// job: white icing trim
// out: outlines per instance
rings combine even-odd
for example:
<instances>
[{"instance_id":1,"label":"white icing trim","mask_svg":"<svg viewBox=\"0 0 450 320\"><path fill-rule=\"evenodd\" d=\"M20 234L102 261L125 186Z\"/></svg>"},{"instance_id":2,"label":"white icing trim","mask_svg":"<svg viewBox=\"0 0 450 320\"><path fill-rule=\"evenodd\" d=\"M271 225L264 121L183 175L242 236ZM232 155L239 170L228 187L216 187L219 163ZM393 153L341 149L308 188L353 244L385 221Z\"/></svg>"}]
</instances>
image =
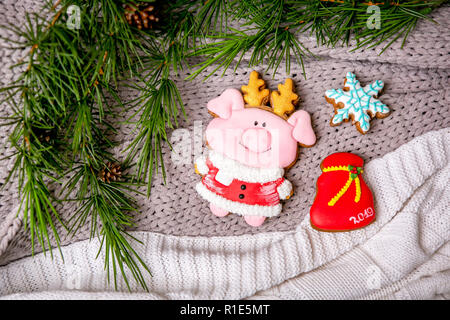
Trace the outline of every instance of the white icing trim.
<instances>
[{"instance_id":1,"label":"white icing trim","mask_svg":"<svg viewBox=\"0 0 450 320\"><path fill-rule=\"evenodd\" d=\"M347 87L351 90L345 91L341 89L332 89L325 92L326 97L334 100L336 104L342 103L344 107L335 108L335 114L332 119L332 124L338 125L345 120L348 120L352 115L353 122L359 124L359 129L365 134L370 128L370 121L372 117L377 117L377 114L381 114L385 116L390 113L390 109L373 96L377 95L384 85L383 81L379 80L376 81L372 84L361 87L361 85L354 74L349 71L346 76L346 80L345 87Z\"/></svg>"},{"instance_id":2,"label":"white icing trim","mask_svg":"<svg viewBox=\"0 0 450 320\"><path fill-rule=\"evenodd\" d=\"M209 171L209 169L207 165L206 164L206 156L201 156L197 158L194 163L195 163L196 166L198 171L201 175L204 175L208 173Z\"/></svg>"},{"instance_id":3,"label":"white icing trim","mask_svg":"<svg viewBox=\"0 0 450 320\"><path fill-rule=\"evenodd\" d=\"M215 177L215 180L226 186L228 186L231 184L234 179L232 175L225 171L221 169L219 169Z\"/></svg>"},{"instance_id":4,"label":"white icing trim","mask_svg":"<svg viewBox=\"0 0 450 320\"><path fill-rule=\"evenodd\" d=\"M235 214L246 216L252 215L253 216L258 216L271 217L279 215L282 209L281 203L273 206L250 205L229 200L223 197L216 194L208 189L200 182L196 184L196 190L203 198L216 206Z\"/></svg>"},{"instance_id":5,"label":"white icing trim","mask_svg":"<svg viewBox=\"0 0 450 320\"><path fill-rule=\"evenodd\" d=\"M220 170L222 170L232 177L239 180L244 181L251 183L264 183L274 181L278 179L283 177L284 173L284 168L259 168L247 166L237 161L227 157L213 150L209 150L209 158L213 165Z\"/></svg>"},{"instance_id":6,"label":"white icing trim","mask_svg":"<svg viewBox=\"0 0 450 320\"><path fill-rule=\"evenodd\" d=\"M286 199L291 195L292 189L292 185L290 181L286 179L284 179L283 183L279 186L277 187L277 191L281 199L285 200Z\"/></svg>"}]
</instances>

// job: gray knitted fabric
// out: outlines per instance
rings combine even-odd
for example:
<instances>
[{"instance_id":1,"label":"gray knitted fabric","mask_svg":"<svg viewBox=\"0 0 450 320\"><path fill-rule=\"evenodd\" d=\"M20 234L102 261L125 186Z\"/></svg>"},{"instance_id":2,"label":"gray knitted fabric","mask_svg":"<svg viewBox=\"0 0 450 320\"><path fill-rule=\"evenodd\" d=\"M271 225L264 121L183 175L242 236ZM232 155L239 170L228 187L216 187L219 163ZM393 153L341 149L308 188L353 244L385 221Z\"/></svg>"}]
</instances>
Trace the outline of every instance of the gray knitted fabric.
<instances>
[{"instance_id":1,"label":"gray knitted fabric","mask_svg":"<svg viewBox=\"0 0 450 320\"><path fill-rule=\"evenodd\" d=\"M287 77L294 78L301 101L299 108L307 111L312 115L313 127L318 139L317 144L309 149L302 148L297 163L287 172L286 177L294 184L295 195L284 203L282 215L267 220L260 228L249 227L240 216L235 215L219 218L211 214L207 203L198 196L194 188L200 177L193 172L193 153L189 164L177 165L172 162L170 150L166 147L164 153L168 180L165 186L159 174L154 180L150 199L137 195L140 211L136 216L136 230L156 232L173 235L206 236L226 236L265 232L293 230L309 212L315 193L315 182L320 173L319 165L322 159L334 152L352 152L360 155L367 161L384 155L415 137L432 130L449 127L450 105L449 77L450 69L450 7L446 6L435 11L432 16L439 24L421 21L402 50L400 40L380 56L381 48L359 50L351 53L346 47L332 49L317 46L313 37L302 37L301 40L318 58L305 60L307 80L303 78L299 64L291 64L291 74L287 74L281 67L274 77L263 73L267 65L261 65L257 69L266 81L269 88L273 89ZM342 88L347 70L354 72L363 86L379 79L385 82L384 93L378 98L392 109L392 114L384 119L374 119L368 134L362 136L350 122L337 127L330 127L329 122L333 114L333 107L325 101L324 94L327 89ZM223 76L218 72L205 83L201 78L191 81L182 81L189 73L181 74L177 81L187 111L187 119L181 119L181 128L187 129L192 138L194 134L193 127L195 121L202 121L204 129L211 118L206 109L207 102L229 87L239 88L248 82L250 71L244 62L234 73L231 67ZM20 217L16 217L15 210L18 204L17 183L13 183L8 187L0 191L0 265L30 254L30 243L27 233L23 231ZM37 7L38 1L27 0L17 1L6 0L0 3L1 23L9 21L18 25L23 18L23 12ZM17 76L8 67L30 50L16 51L0 48L0 81L4 86ZM114 151L119 158L124 157L123 151L133 138L133 126L121 125L115 140L120 144ZM0 130L0 158L11 153L8 142L9 129L3 126ZM89 230L87 225L73 238L64 237L66 231L60 230L65 244L88 238ZM13 163L11 159L0 162L0 182L4 181ZM75 210L74 203L67 203L57 209L66 220ZM123 89L120 94L127 99L134 97L137 93ZM2 116L9 114L8 106L1 106ZM128 118L134 111L120 116L118 121ZM5 30L0 30L2 36L12 36Z\"/></svg>"}]
</instances>

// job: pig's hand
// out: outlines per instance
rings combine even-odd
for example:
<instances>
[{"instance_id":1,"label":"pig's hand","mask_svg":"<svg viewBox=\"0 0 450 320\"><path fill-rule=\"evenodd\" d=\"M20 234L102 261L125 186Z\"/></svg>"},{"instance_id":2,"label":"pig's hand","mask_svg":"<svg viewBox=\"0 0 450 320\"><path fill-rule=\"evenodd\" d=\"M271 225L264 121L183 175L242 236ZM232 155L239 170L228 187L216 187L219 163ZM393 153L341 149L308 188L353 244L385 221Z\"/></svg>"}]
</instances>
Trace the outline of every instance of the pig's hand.
<instances>
[{"instance_id":1,"label":"pig's hand","mask_svg":"<svg viewBox=\"0 0 450 320\"><path fill-rule=\"evenodd\" d=\"M290 198L293 193L293 189L292 185L290 181L286 179L284 179L282 183L277 187L277 191L281 200L285 200Z\"/></svg>"},{"instance_id":2,"label":"pig's hand","mask_svg":"<svg viewBox=\"0 0 450 320\"><path fill-rule=\"evenodd\" d=\"M234 179L233 177L224 171L219 169L216 175L215 179L222 184L226 186L229 186L232 182Z\"/></svg>"},{"instance_id":3,"label":"pig's hand","mask_svg":"<svg viewBox=\"0 0 450 320\"><path fill-rule=\"evenodd\" d=\"M204 175L208 173L209 171L209 169L206 163L206 156L199 156L195 161L195 172L200 175Z\"/></svg>"}]
</instances>

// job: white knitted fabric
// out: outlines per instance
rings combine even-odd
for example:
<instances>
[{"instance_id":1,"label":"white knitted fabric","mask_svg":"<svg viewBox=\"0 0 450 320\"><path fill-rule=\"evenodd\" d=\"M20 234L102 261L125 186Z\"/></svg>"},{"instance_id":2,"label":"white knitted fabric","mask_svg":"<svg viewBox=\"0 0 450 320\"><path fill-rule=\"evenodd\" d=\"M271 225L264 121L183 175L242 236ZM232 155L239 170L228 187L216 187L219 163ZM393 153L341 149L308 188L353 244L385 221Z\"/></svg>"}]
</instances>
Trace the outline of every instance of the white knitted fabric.
<instances>
[{"instance_id":1,"label":"white knitted fabric","mask_svg":"<svg viewBox=\"0 0 450 320\"><path fill-rule=\"evenodd\" d=\"M371 225L363 229L344 233L319 232L311 228L308 217L293 231L226 237L200 237L172 236L146 232L133 232L144 244L135 248L151 268L154 277L147 277L150 294L143 293L139 286L132 283L133 294L129 294L123 281L119 281L119 292L114 293L114 289L106 284L102 257L95 259L98 248L95 242L81 241L63 248L65 263L56 255L54 261L42 254L16 261L0 268L0 294L3 298L114 299L132 298L139 299L161 299L188 298L216 299L265 298L299 299L326 298L336 299L353 298L449 298L450 286L450 187L450 128L445 128L422 135L381 158L370 161L365 167L365 179L373 191L376 202L377 220Z\"/></svg>"}]
</instances>

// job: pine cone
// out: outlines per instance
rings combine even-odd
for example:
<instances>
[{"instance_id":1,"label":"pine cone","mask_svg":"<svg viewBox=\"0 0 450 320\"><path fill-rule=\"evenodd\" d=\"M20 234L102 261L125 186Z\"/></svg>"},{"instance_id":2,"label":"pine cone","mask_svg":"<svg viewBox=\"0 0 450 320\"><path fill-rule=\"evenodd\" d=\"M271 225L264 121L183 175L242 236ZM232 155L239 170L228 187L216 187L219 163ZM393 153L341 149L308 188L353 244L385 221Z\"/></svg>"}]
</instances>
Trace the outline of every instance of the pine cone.
<instances>
[{"instance_id":1,"label":"pine cone","mask_svg":"<svg viewBox=\"0 0 450 320\"><path fill-rule=\"evenodd\" d=\"M112 181L116 181L120 180L122 173L121 167L120 164L116 163L107 162L105 167L99 172L99 178L104 182L109 183Z\"/></svg>"},{"instance_id":2,"label":"pine cone","mask_svg":"<svg viewBox=\"0 0 450 320\"><path fill-rule=\"evenodd\" d=\"M155 5L149 5L148 3L144 3L138 4L131 3L125 6L125 16L127 20L128 24L136 26L139 29L153 29L155 24L159 22L159 17L158 17L155 9Z\"/></svg>"}]
</instances>

